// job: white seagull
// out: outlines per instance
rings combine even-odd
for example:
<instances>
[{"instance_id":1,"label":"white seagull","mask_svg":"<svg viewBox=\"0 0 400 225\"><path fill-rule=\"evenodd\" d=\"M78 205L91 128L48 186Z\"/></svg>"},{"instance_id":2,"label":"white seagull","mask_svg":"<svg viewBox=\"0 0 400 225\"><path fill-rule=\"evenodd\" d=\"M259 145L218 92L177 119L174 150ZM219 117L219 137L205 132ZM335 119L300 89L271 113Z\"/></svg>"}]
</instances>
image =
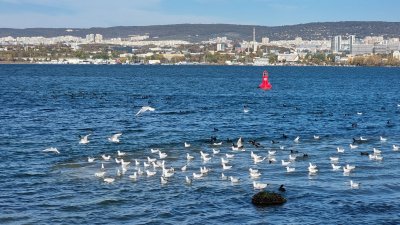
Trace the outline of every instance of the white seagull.
<instances>
[{"instance_id":1,"label":"white seagull","mask_svg":"<svg viewBox=\"0 0 400 225\"><path fill-rule=\"evenodd\" d=\"M337 147L337 152L340 153L344 153L344 151L345 151L343 147Z\"/></svg>"},{"instance_id":2,"label":"white seagull","mask_svg":"<svg viewBox=\"0 0 400 225\"><path fill-rule=\"evenodd\" d=\"M301 136L297 136L294 140L295 143L299 143L300 137Z\"/></svg>"},{"instance_id":3,"label":"white seagull","mask_svg":"<svg viewBox=\"0 0 400 225\"><path fill-rule=\"evenodd\" d=\"M104 182L105 182L109 184L114 182L116 180L113 178L104 178Z\"/></svg>"},{"instance_id":4,"label":"white seagull","mask_svg":"<svg viewBox=\"0 0 400 225\"><path fill-rule=\"evenodd\" d=\"M380 141L382 142L386 142L387 140L388 139L381 136L380 137Z\"/></svg>"},{"instance_id":5,"label":"white seagull","mask_svg":"<svg viewBox=\"0 0 400 225\"><path fill-rule=\"evenodd\" d=\"M155 111L155 108L153 108L149 106L143 106L136 114L135 116L139 116L138 115L147 111Z\"/></svg>"},{"instance_id":6,"label":"white seagull","mask_svg":"<svg viewBox=\"0 0 400 225\"><path fill-rule=\"evenodd\" d=\"M88 157L88 161L89 163L94 162L95 158L93 157Z\"/></svg>"},{"instance_id":7,"label":"white seagull","mask_svg":"<svg viewBox=\"0 0 400 225\"><path fill-rule=\"evenodd\" d=\"M119 149L117 152L117 155L121 157L121 156L125 156L127 154L125 152L121 152Z\"/></svg>"},{"instance_id":8,"label":"white seagull","mask_svg":"<svg viewBox=\"0 0 400 225\"><path fill-rule=\"evenodd\" d=\"M111 157L110 155L106 156L104 153L102 156L103 160L107 161L111 159Z\"/></svg>"},{"instance_id":9,"label":"white seagull","mask_svg":"<svg viewBox=\"0 0 400 225\"><path fill-rule=\"evenodd\" d=\"M53 152L57 154L61 154L60 153L57 148L51 147L50 148L44 149L43 152Z\"/></svg>"},{"instance_id":10,"label":"white seagull","mask_svg":"<svg viewBox=\"0 0 400 225\"><path fill-rule=\"evenodd\" d=\"M189 148L191 145L189 143L185 142L184 143L185 148Z\"/></svg>"},{"instance_id":11,"label":"white seagull","mask_svg":"<svg viewBox=\"0 0 400 225\"><path fill-rule=\"evenodd\" d=\"M395 151L398 151L399 150L399 146L397 146L393 144L392 148L394 152Z\"/></svg>"},{"instance_id":12,"label":"white seagull","mask_svg":"<svg viewBox=\"0 0 400 225\"><path fill-rule=\"evenodd\" d=\"M288 166L286 168L288 173L294 172L295 170L295 169L293 166L292 168Z\"/></svg>"},{"instance_id":13,"label":"white seagull","mask_svg":"<svg viewBox=\"0 0 400 225\"><path fill-rule=\"evenodd\" d=\"M167 154L165 153L161 153L163 152L159 151L159 158L162 159L166 158L167 156Z\"/></svg>"},{"instance_id":14,"label":"white seagull","mask_svg":"<svg viewBox=\"0 0 400 225\"><path fill-rule=\"evenodd\" d=\"M350 187L353 189L358 189L360 184L361 183L356 183L351 180L350 181Z\"/></svg>"},{"instance_id":15,"label":"white seagull","mask_svg":"<svg viewBox=\"0 0 400 225\"><path fill-rule=\"evenodd\" d=\"M111 142L115 143L119 143L120 142L119 138L122 134L123 133L119 133L115 134L110 137L108 137L108 140Z\"/></svg>"},{"instance_id":16,"label":"white seagull","mask_svg":"<svg viewBox=\"0 0 400 225\"><path fill-rule=\"evenodd\" d=\"M185 181L187 185L190 185L192 182L192 180L187 176L185 176Z\"/></svg>"},{"instance_id":17,"label":"white seagull","mask_svg":"<svg viewBox=\"0 0 400 225\"><path fill-rule=\"evenodd\" d=\"M79 142L79 144L88 144L90 141L89 142L88 137L92 134L87 134L89 135L82 136Z\"/></svg>"},{"instance_id":18,"label":"white seagull","mask_svg":"<svg viewBox=\"0 0 400 225\"><path fill-rule=\"evenodd\" d=\"M188 152L187 154L187 158L186 156L187 160L193 160L194 158L194 156L191 156Z\"/></svg>"},{"instance_id":19,"label":"white seagull","mask_svg":"<svg viewBox=\"0 0 400 225\"><path fill-rule=\"evenodd\" d=\"M257 181L253 181L253 188L256 189L265 189L266 188L268 184L260 183L255 182Z\"/></svg>"},{"instance_id":20,"label":"white seagull","mask_svg":"<svg viewBox=\"0 0 400 225\"><path fill-rule=\"evenodd\" d=\"M337 165L336 165L332 163L331 166L332 164L332 169L335 171L340 170L341 166Z\"/></svg>"}]
</instances>

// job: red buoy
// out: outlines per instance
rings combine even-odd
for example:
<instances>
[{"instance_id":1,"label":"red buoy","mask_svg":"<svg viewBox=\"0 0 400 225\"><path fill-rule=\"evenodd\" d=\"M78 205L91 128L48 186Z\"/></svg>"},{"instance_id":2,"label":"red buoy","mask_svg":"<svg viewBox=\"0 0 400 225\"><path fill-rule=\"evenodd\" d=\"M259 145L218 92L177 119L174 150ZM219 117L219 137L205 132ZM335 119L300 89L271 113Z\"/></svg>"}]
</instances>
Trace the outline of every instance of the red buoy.
<instances>
[{"instance_id":1,"label":"red buoy","mask_svg":"<svg viewBox=\"0 0 400 225\"><path fill-rule=\"evenodd\" d=\"M263 89L264 90L270 90L272 87L273 86L269 83L268 78L268 72L265 70L264 70L262 78L262 82L259 86L259 88Z\"/></svg>"}]
</instances>

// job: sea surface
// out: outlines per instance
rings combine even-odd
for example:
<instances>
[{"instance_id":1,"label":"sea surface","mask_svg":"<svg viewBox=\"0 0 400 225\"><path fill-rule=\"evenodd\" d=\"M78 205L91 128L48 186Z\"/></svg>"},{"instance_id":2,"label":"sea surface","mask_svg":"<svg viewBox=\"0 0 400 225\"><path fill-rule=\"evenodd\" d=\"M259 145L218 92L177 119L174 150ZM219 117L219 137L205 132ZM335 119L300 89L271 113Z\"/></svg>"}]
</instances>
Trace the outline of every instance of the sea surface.
<instances>
[{"instance_id":1,"label":"sea surface","mask_svg":"<svg viewBox=\"0 0 400 225\"><path fill-rule=\"evenodd\" d=\"M268 67L204 66L109 66L74 65L0 65L0 224L400 224L400 151L393 151L392 144L400 145L400 68L352 67ZM263 174L255 181L270 184L265 190L278 192L278 187L283 183L287 189L283 196L288 200L284 205L260 208L252 205L251 198L258 191L253 189L253 181L249 175L249 168L257 169ZM157 154L151 153L150 148L157 148L166 153L165 166L175 168L175 173L164 186L160 182L161 169L153 176L141 175L136 181L128 177L139 169L144 170L143 163L148 157L158 158ZM132 163L123 176L117 178L117 171L120 165L115 162L118 150L126 153L123 159ZM337 155L341 166L349 164L357 167L348 176L341 170L333 172L330 159ZM264 92L258 88L264 68L269 71L272 90ZM250 156L251 152L266 158L270 150L276 150L275 162L269 163L269 158L255 165ZM201 179L192 181L191 185L185 184L185 176L191 177L204 166L212 170ZM288 174L280 160L288 160L292 150L298 158L289 165L297 170ZM239 137L243 138L246 149L242 152L232 151L228 138L236 143ZM227 153L236 155L228 163L233 169L223 171L220 158ZM100 170L103 162L107 178L116 178L111 185L93 175ZM372 153L374 148L380 149L384 160L371 160L360 152ZM355 149L350 149L352 138L368 138ZM237 185L221 178L221 173L241 179ZM154 107L155 111L135 115L143 105ZM121 131L120 143L111 143L107 138ZM317 165L319 171L314 175L308 173L309 162ZM210 154L211 161L204 163L200 158L200 151ZM80 136L89 135L89 144L79 144ZM351 189L350 180L361 183L359 189ZM212 146L211 137L223 142L221 146ZM57 148L61 154L42 151L51 147ZM263 146L258 148L248 142L252 138ZM112 161L103 161L101 154L111 155ZM186 152L196 158L187 162ZM87 161L89 156L97 158L92 164ZM214 156L212 148L220 149L220 153ZM337 153L339 145L345 149L344 153ZM134 159L140 160L140 167L134 165ZM297 136L301 137L298 144L293 141ZM184 142L190 143L191 147L185 148ZM187 164L187 172L180 171ZM244 114L244 105L250 110ZM380 142L380 136L388 139Z\"/></svg>"}]
</instances>

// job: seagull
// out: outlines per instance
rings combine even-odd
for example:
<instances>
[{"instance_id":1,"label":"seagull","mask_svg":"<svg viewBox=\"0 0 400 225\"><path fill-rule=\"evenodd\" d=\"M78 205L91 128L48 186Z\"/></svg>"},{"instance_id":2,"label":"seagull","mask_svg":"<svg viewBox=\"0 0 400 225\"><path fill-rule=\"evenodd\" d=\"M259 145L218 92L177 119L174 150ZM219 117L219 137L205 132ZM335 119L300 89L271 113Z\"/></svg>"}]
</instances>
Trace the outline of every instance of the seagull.
<instances>
[{"instance_id":1,"label":"seagull","mask_svg":"<svg viewBox=\"0 0 400 225\"><path fill-rule=\"evenodd\" d=\"M339 161L339 157L330 157L330 161L333 163L337 163Z\"/></svg>"},{"instance_id":2,"label":"seagull","mask_svg":"<svg viewBox=\"0 0 400 225\"><path fill-rule=\"evenodd\" d=\"M357 115L363 115L363 113L361 112L357 112Z\"/></svg>"},{"instance_id":3,"label":"seagull","mask_svg":"<svg viewBox=\"0 0 400 225\"><path fill-rule=\"evenodd\" d=\"M380 137L380 141L382 142L386 142L387 140L388 139L381 136Z\"/></svg>"},{"instance_id":4,"label":"seagull","mask_svg":"<svg viewBox=\"0 0 400 225\"><path fill-rule=\"evenodd\" d=\"M96 172L95 175L96 177L100 177L100 178L104 177L104 176L106 172L104 171L102 172Z\"/></svg>"},{"instance_id":5,"label":"seagull","mask_svg":"<svg viewBox=\"0 0 400 225\"><path fill-rule=\"evenodd\" d=\"M182 167L181 170L182 172L183 170L183 172L187 170L187 165L186 165Z\"/></svg>"},{"instance_id":6,"label":"seagull","mask_svg":"<svg viewBox=\"0 0 400 225\"><path fill-rule=\"evenodd\" d=\"M146 170L146 173L148 177L153 176L156 174L156 171L152 171Z\"/></svg>"},{"instance_id":7,"label":"seagull","mask_svg":"<svg viewBox=\"0 0 400 225\"><path fill-rule=\"evenodd\" d=\"M289 158L290 161L295 161L297 156L295 155L291 155L290 153Z\"/></svg>"},{"instance_id":8,"label":"seagull","mask_svg":"<svg viewBox=\"0 0 400 225\"><path fill-rule=\"evenodd\" d=\"M223 163L222 162L223 170L228 170L232 168L232 166L229 166Z\"/></svg>"},{"instance_id":9,"label":"seagull","mask_svg":"<svg viewBox=\"0 0 400 225\"><path fill-rule=\"evenodd\" d=\"M234 154L230 154L226 153L226 158L234 158Z\"/></svg>"},{"instance_id":10,"label":"seagull","mask_svg":"<svg viewBox=\"0 0 400 225\"><path fill-rule=\"evenodd\" d=\"M222 173L221 174L221 179L223 180L227 180L229 178Z\"/></svg>"},{"instance_id":11,"label":"seagull","mask_svg":"<svg viewBox=\"0 0 400 225\"><path fill-rule=\"evenodd\" d=\"M356 183L351 180L350 181L350 187L353 189L358 189L360 184L361 183Z\"/></svg>"},{"instance_id":12,"label":"seagull","mask_svg":"<svg viewBox=\"0 0 400 225\"><path fill-rule=\"evenodd\" d=\"M374 155L375 154L381 154L381 150L379 150L375 148L373 148Z\"/></svg>"},{"instance_id":13,"label":"seagull","mask_svg":"<svg viewBox=\"0 0 400 225\"><path fill-rule=\"evenodd\" d=\"M198 179L202 178L203 174L201 173L199 174L193 173L193 179Z\"/></svg>"},{"instance_id":14,"label":"seagull","mask_svg":"<svg viewBox=\"0 0 400 225\"><path fill-rule=\"evenodd\" d=\"M157 153L161 150L158 149L151 149L151 153Z\"/></svg>"},{"instance_id":15,"label":"seagull","mask_svg":"<svg viewBox=\"0 0 400 225\"><path fill-rule=\"evenodd\" d=\"M185 181L187 185L191 185L192 181L188 176L185 176Z\"/></svg>"},{"instance_id":16,"label":"seagull","mask_svg":"<svg viewBox=\"0 0 400 225\"><path fill-rule=\"evenodd\" d=\"M110 155L106 156L104 153L102 156L103 160L108 161L112 158L111 157Z\"/></svg>"},{"instance_id":17,"label":"seagull","mask_svg":"<svg viewBox=\"0 0 400 225\"><path fill-rule=\"evenodd\" d=\"M61 154L60 153L57 148L51 147L50 148L44 149L43 152L53 152L57 154Z\"/></svg>"},{"instance_id":18,"label":"seagull","mask_svg":"<svg viewBox=\"0 0 400 225\"><path fill-rule=\"evenodd\" d=\"M210 170L204 166L205 167L200 167L200 173L203 174L207 174Z\"/></svg>"},{"instance_id":19,"label":"seagull","mask_svg":"<svg viewBox=\"0 0 400 225\"><path fill-rule=\"evenodd\" d=\"M282 162L282 166L287 166L292 162L289 161L281 160Z\"/></svg>"},{"instance_id":20,"label":"seagull","mask_svg":"<svg viewBox=\"0 0 400 225\"><path fill-rule=\"evenodd\" d=\"M261 175L261 173L259 172L250 172L250 177L254 179L259 178Z\"/></svg>"},{"instance_id":21,"label":"seagull","mask_svg":"<svg viewBox=\"0 0 400 225\"><path fill-rule=\"evenodd\" d=\"M218 146L222 145L222 142L218 142L220 143L213 143L214 146Z\"/></svg>"},{"instance_id":22,"label":"seagull","mask_svg":"<svg viewBox=\"0 0 400 225\"><path fill-rule=\"evenodd\" d=\"M118 165L119 164L122 162L116 158L115 157L115 161Z\"/></svg>"},{"instance_id":23,"label":"seagull","mask_svg":"<svg viewBox=\"0 0 400 225\"><path fill-rule=\"evenodd\" d=\"M398 151L399 150L399 146L397 146L393 144L392 148L394 152L395 151Z\"/></svg>"},{"instance_id":24,"label":"seagull","mask_svg":"<svg viewBox=\"0 0 400 225\"><path fill-rule=\"evenodd\" d=\"M189 143L185 142L184 144L185 148L189 148L191 145Z\"/></svg>"},{"instance_id":25,"label":"seagull","mask_svg":"<svg viewBox=\"0 0 400 225\"><path fill-rule=\"evenodd\" d=\"M158 159L154 158L147 157L149 163L154 162Z\"/></svg>"},{"instance_id":26,"label":"seagull","mask_svg":"<svg viewBox=\"0 0 400 225\"><path fill-rule=\"evenodd\" d=\"M136 114L135 116L139 116L138 115L147 111L155 111L155 108L153 108L149 106L143 106Z\"/></svg>"},{"instance_id":27,"label":"seagull","mask_svg":"<svg viewBox=\"0 0 400 225\"><path fill-rule=\"evenodd\" d=\"M320 136L315 135L313 136L315 140L319 140L320 138Z\"/></svg>"},{"instance_id":28,"label":"seagull","mask_svg":"<svg viewBox=\"0 0 400 225\"><path fill-rule=\"evenodd\" d=\"M349 145L351 149L355 149L358 148L358 145L349 144Z\"/></svg>"},{"instance_id":29,"label":"seagull","mask_svg":"<svg viewBox=\"0 0 400 225\"><path fill-rule=\"evenodd\" d=\"M253 188L256 189L261 189L259 190L264 189L266 188L268 184L260 183L255 182L257 181L253 181Z\"/></svg>"},{"instance_id":30,"label":"seagull","mask_svg":"<svg viewBox=\"0 0 400 225\"><path fill-rule=\"evenodd\" d=\"M345 149L344 151L344 148L340 147L337 147L337 152L340 153L344 153Z\"/></svg>"},{"instance_id":31,"label":"seagull","mask_svg":"<svg viewBox=\"0 0 400 225\"><path fill-rule=\"evenodd\" d=\"M88 144L90 141L89 142L88 137L92 134L87 134L89 135L82 136L79 142L79 144Z\"/></svg>"},{"instance_id":32,"label":"seagull","mask_svg":"<svg viewBox=\"0 0 400 225\"><path fill-rule=\"evenodd\" d=\"M272 156L276 154L276 151L270 151L269 149L268 153L271 157Z\"/></svg>"},{"instance_id":33,"label":"seagull","mask_svg":"<svg viewBox=\"0 0 400 225\"><path fill-rule=\"evenodd\" d=\"M231 183L238 183L239 181L239 179L232 176L229 177L231 181Z\"/></svg>"},{"instance_id":34,"label":"seagull","mask_svg":"<svg viewBox=\"0 0 400 225\"><path fill-rule=\"evenodd\" d=\"M295 170L295 168L292 168L288 166L286 168L288 173L296 171Z\"/></svg>"},{"instance_id":35,"label":"seagull","mask_svg":"<svg viewBox=\"0 0 400 225\"><path fill-rule=\"evenodd\" d=\"M105 182L109 184L114 182L116 180L113 178L104 178L104 182Z\"/></svg>"},{"instance_id":36,"label":"seagull","mask_svg":"<svg viewBox=\"0 0 400 225\"><path fill-rule=\"evenodd\" d=\"M249 168L249 172L252 173L257 173L258 171L258 169L255 169Z\"/></svg>"},{"instance_id":37,"label":"seagull","mask_svg":"<svg viewBox=\"0 0 400 225\"><path fill-rule=\"evenodd\" d=\"M207 153L205 153L201 151L200 150L201 158L205 159L203 158L205 158L210 155Z\"/></svg>"},{"instance_id":38,"label":"seagull","mask_svg":"<svg viewBox=\"0 0 400 225\"><path fill-rule=\"evenodd\" d=\"M230 161L221 157L221 162L222 164L226 164Z\"/></svg>"},{"instance_id":39,"label":"seagull","mask_svg":"<svg viewBox=\"0 0 400 225\"><path fill-rule=\"evenodd\" d=\"M299 143L300 136L297 136L294 140L295 143Z\"/></svg>"},{"instance_id":40,"label":"seagull","mask_svg":"<svg viewBox=\"0 0 400 225\"><path fill-rule=\"evenodd\" d=\"M187 154L187 158L186 156L187 160L193 160L194 158L194 156L191 156L188 152Z\"/></svg>"},{"instance_id":41,"label":"seagull","mask_svg":"<svg viewBox=\"0 0 400 225\"><path fill-rule=\"evenodd\" d=\"M129 176L129 178L130 178L134 180L136 180L138 176L136 171L135 173L134 171L134 174Z\"/></svg>"},{"instance_id":42,"label":"seagull","mask_svg":"<svg viewBox=\"0 0 400 225\"><path fill-rule=\"evenodd\" d=\"M159 151L159 158L162 159L166 158L167 156L167 154L165 153L161 153L163 152Z\"/></svg>"},{"instance_id":43,"label":"seagull","mask_svg":"<svg viewBox=\"0 0 400 225\"><path fill-rule=\"evenodd\" d=\"M250 112L249 111L248 107L246 106L243 107L243 112L246 113Z\"/></svg>"},{"instance_id":44,"label":"seagull","mask_svg":"<svg viewBox=\"0 0 400 225\"><path fill-rule=\"evenodd\" d=\"M165 178L161 176L160 178L161 182L162 186L163 185L167 184L167 180L165 179L163 179Z\"/></svg>"},{"instance_id":45,"label":"seagull","mask_svg":"<svg viewBox=\"0 0 400 225\"><path fill-rule=\"evenodd\" d=\"M93 157L88 157L88 161L89 163L94 162L95 158Z\"/></svg>"},{"instance_id":46,"label":"seagull","mask_svg":"<svg viewBox=\"0 0 400 225\"><path fill-rule=\"evenodd\" d=\"M115 143L119 143L120 142L119 138L122 134L123 133L119 133L115 134L108 138L109 141Z\"/></svg>"},{"instance_id":47,"label":"seagull","mask_svg":"<svg viewBox=\"0 0 400 225\"><path fill-rule=\"evenodd\" d=\"M341 166L337 165L336 165L332 163L331 166L332 164L332 169L335 171L340 170Z\"/></svg>"},{"instance_id":48,"label":"seagull","mask_svg":"<svg viewBox=\"0 0 400 225\"><path fill-rule=\"evenodd\" d=\"M119 149L117 152L117 155L121 157L121 156L125 156L127 154L125 152L121 152Z\"/></svg>"},{"instance_id":49,"label":"seagull","mask_svg":"<svg viewBox=\"0 0 400 225\"><path fill-rule=\"evenodd\" d=\"M213 154L215 155L220 153L220 150L215 149L211 149L213 150Z\"/></svg>"},{"instance_id":50,"label":"seagull","mask_svg":"<svg viewBox=\"0 0 400 225\"><path fill-rule=\"evenodd\" d=\"M103 162L101 165L101 169L104 170L105 168Z\"/></svg>"}]
</instances>

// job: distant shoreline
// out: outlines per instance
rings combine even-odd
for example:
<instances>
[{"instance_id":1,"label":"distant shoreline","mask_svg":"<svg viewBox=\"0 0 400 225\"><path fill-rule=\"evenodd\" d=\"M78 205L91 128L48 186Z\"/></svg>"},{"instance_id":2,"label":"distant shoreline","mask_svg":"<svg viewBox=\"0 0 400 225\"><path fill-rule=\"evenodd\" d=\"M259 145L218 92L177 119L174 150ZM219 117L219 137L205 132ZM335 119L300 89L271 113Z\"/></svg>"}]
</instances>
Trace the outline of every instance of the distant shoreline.
<instances>
[{"instance_id":1,"label":"distant shoreline","mask_svg":"<svg viewBox=\"0 0 400 225\"><path fill-rule=\"evenodd\" d=\"M287 67L337 67L372 67L393 68L400 68L400 66L367 66L347 65L304 65L300 64L296 65L256 65L258 66L250 65L237 65L215 64L182 64L178 65L174 64L139 64L141 65L133 64L61 64L41 63L43 64L38 63L20 62L0 61L0 65L30 65L55 66L53 65L76 66L82 65L89 66L142 66L237 66L241 67L242 66L263 67L274 67L278 66Z\"/></svg>"}]
</instances>

